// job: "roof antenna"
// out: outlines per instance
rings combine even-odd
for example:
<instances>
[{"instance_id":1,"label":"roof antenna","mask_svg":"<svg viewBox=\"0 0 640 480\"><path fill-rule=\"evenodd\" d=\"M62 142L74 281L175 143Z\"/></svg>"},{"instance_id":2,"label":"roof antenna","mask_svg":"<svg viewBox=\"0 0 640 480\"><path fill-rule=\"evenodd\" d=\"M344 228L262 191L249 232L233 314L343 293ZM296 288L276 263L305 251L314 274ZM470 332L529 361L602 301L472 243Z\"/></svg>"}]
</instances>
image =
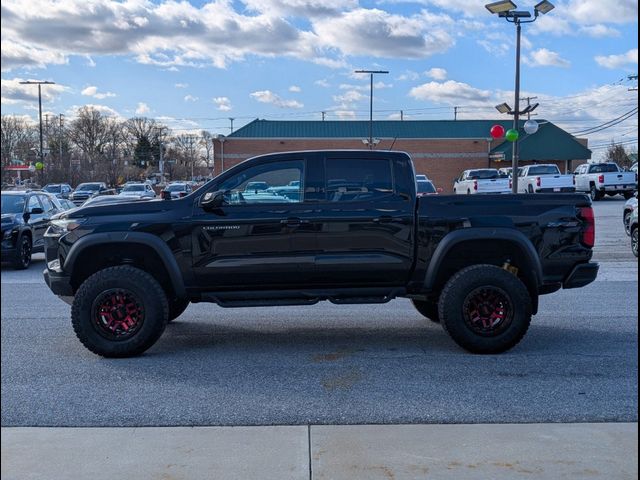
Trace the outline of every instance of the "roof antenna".
<instances>
[{"instance_id":1,"label":"roof antenna","mask_svg":"<svg viewBox=\"0 0 640 480\"><path fill-rule=\"evenodd\" d=\"M394 146L396 141L398 137L398 134L397 134L394 139L390 147L389 146L389 150L393 150L393 146Z\"/></svg>"}]
</instances>

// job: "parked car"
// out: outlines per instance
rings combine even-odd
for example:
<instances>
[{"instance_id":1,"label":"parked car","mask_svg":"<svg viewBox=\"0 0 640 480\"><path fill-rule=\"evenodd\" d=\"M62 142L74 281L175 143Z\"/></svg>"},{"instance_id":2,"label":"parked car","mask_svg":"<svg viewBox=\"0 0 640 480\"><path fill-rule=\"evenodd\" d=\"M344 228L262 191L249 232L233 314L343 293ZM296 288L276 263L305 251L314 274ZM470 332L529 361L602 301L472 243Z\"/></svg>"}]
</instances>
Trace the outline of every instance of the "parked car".
<instances>
[{"instance_id":1,"label":"parked car","mask_svg":"<svg viewBox=\"0 0 640 480\"><path fill-rule=\"evenodd\" d=\"M502 175L495 169L473 169L471 170L465 170L454 182L453 190L455 194L474 194L497 193L511 193L511 189L509 180L506 176Z\"/></svg>"},{"instance_id":2,"label":"parked car","mask_svg":"<svg viewBox=\"0 0 640 480\"><path fill-rule=\"evenodd\" d=\"M249 159L225 171L195 194L171 201L147 201L79 208L55 220L47 232L45 281L53 293L72 303L71 322L79 341L92 352L112 358L139 355L159 340L168 322L178 317L192 301L216 303L224 307L311 305L326 299L336 304L385 303L397 297L410 297L419 313L441 324L455 342L472 353L503 353L522 340L538 307L539 295L590 284L596 277L599 264L591 262L596 227L590 200L584 195L515 196L506 201L502 195L489 195L480 200L450 196L417 196L413 165L408 154L396 151L336 150L270 154ZM274 186L298 180L307 187L298 201L281 202L283 198L266 192L245 196L247 183L268 180ZM268 195L275 203L260 201Z\"/></svg>"},{"instance_id":3,"label":"parked car","mask_svg":"<svg viewBox=\"0 0 640 480\"><path fill-rule=\"evenodd\" d=\"M58 200L60 204L64 210L68 210L77 207L77 205L70 200L68 199L62 198L58 198Z\"/></svg>"},{"instance_id":4,"label":"parked car","mask_svg":"<svg viewBox=\"0 0 640 480\"><path fill-rule=\"evenodd\" d=\"M630 199L636 189L636 174L632 172L624 172L613 162L599 163L585 164L578 166L574 173L576 185L576 191L589 193L593 201L597 201L603 198L605 194L610 195L622 194L625 199Z\"/></svg>"},{"instance_id":5,"label":"parked car","mask_svg":"<svg viewBox=\"0 0 640 480\"><path fill-rule=\"evenodd\" d=\"M49 184L45 185L42 190L54 195L59 198L66 199L68 198L70 193L72 192L72 187L68 184L63 183L61 184Z\"/></svg>"},{"instance_id":6,"label":"parked car","mask_svg":"<svg viewBox=\"0 0 640 480\"><path fill-rule=\"evenodd\" d=\"M190 184L186 182L176 182L168 185L162 192L162 197L165 198L171 198L169 199L180 198L186 196L192 192L192 188Z\"/></svg>"},{"instance_id":7,"label":"parked car","mask_svg":"<svg viewBox=\"0 0 640 480\"><path fill-rule=\"evenodd\" d=\"M632 214L630 218L630 225L631 249L633 254L638 258L638 205L636 205L633 210Z\"/></svg>"},{"instance_id":8,"label":"parked car","mask_svg":"<svg viewBox=\"0 0 640 480\"><path fill-rule=\"evenodd\" d=\"M1 254L2 262L10 262L15 269L26 269L30 266L32 253L44 252L44 234L49 225L50 220L52 216L63 211L62 207L54 196L40 191L2 191L1 196L1 218L2 240Z\"/></svg>"},{"instance_id":9,"label":"parked car","mask_svg":"<svg viewBox=\"0 0 640 480\"><path fill-rule=\"evenodd\" d=\"M88 182L86 183L82 183L76 187L76 189L69 195L69 199L74 202L77 206L82 205L86 200L95 196L109 194L114 195L116 190L109 190L105 182Z\"/></svg>"},{"instance_id":10,"label":"parked car","mask_svg":"<svg viewBox=\"0 0 640 480\"><path fill-rule=\"evenodd\" d=\"M133 197L142 198L146 198L150 199L156 197L156 194L151 185L147 183L134 183L125 185L122 190L118 195L121 196Z\"/></svg>"},{"instance_id":11,"label":"parked car","mask_svg":"<svg viewBox=\"0 0 640 480\"><path fill-rule=\"evenodd\" d=\"M630 224L630 219L634 209L638 205L637 192L635 192L634 196L626 201L623 210L623 224L627 235L631 235Z\"/></svg>"},{"instance_id":12,"label":"parked car","mask_svg":"<svg viewBox=\"0 0 640 480\"><path fill-rule=\"evenodd\" d=\"M571 193L575 192L574 177L572 174L563 175L556 164L540 164L526 166L519 168L518 183L518 193Z\"/></svg>"},{"instance_id":13,"label":"parked car","mask_svg":"<svg viewBox=\"0 0 640 480\"><path fill-rule=\"evenodd\" d=\"M442 188L436 188L433 183L429 180L419 180L416 182L417 188L417 193L416 191L418 197L429 195L436 195L443 192Z\"/></svg>"}]
</instances>

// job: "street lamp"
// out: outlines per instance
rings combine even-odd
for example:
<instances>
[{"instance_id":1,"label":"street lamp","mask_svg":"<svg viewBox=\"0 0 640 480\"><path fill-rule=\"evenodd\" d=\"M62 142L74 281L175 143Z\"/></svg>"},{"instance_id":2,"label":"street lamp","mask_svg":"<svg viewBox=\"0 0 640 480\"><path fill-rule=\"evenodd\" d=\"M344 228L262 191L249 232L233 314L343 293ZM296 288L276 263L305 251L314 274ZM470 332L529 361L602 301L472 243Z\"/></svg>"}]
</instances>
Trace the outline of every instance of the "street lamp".
<instances>
[{"instance_id":1,"label":"street lamp","mask_svg":"<svg viewBox=\"0 0 640 480\"><path fill-rule=\"evenodd\" d=\"M43 135L42 112L41 85L46 84L55 84L55 82L49 81L34 81L31 80L27 81L21 81L18 83L26 85L37 84L38 86L39 115L39 139L40 147L39 151L40 161L44 164L44 158Z\"/></svg>"},{"instance_id":2,"label":"street lamp","mask_svg":"<svg viewBox=\"0 0 640 480\"><path fill-rule=\"evenodd\" d=\"M226 137L221 134L217 134L213 137L216 139L220 142L221 148L221 173L223 173L225 169L224 166L224 144Z\"/></svg>"},{"instance_id":3,"label":"street lamp","mask_svg":"<svg viewBox=\"0 0 640 480\"><path fill-rule=\"evenodd\" d=\"M514 10L518 7L510 0L505 1L503 0L485 5L489 12L507 20L507 21L516 25L516 58L515 81L515 106L513 110L505 103L495 107L502 113L508 113L514 116L513 129L517 131L519 122L519 115L523 113L530 113L537 105L527 107L528 111L520 111L520 55L521 33L521 24L534 22L540 14L545 14L551 11L555 6L547 0L543 0L534 7L534 14L532 20L523 20L532 16L529 11L522 11ZM512 154L512 172L518 172L518 140L513 141ZM512 193L518 193L518 177L513 174L512 189Z\"/></svg>"},{"instance_id":4,"label":"street lamp","mask_svg":"<svg viewBox=\"0 0 640 480\"><path fill-rule=\"evenodd\" d=\"M370 74L370 108L369 131L369 136L368 141L369 149L373 149L374 145L375 145L373 137L373 122L372 118L373 106L373 78L374 74L388 74L390 71L385 71L361 70L357 70L353 73L366 73Z\"/></svg>"}]
</instances>

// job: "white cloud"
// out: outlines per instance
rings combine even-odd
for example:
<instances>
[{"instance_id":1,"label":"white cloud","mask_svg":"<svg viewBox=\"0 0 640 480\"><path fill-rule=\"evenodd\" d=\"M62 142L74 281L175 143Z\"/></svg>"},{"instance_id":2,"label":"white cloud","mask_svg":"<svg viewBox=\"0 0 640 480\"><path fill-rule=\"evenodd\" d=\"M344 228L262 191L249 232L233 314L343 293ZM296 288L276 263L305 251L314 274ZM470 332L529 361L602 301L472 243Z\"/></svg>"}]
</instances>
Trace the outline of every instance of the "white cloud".
<instances>
[{"instance_id":1,"label":"white cloud","mask_svg":"<svg viewBox=\"0 0 640 480\"><path fill-rule=\"evenodd\" d=\"M414 71L413 71L408 70L403 73L397 77L395 79L399 81L414 81L419 79L420 78L420 74Z\"/></svg>"},{"instance_id":2,"label":"white cloud","mask_svg":"<svg viewBox=\"0 0 640 480\"><path fill-rule=\"evenodd\" d=\"M227 97L216 97L212 99L212 101L215 105L217 105L218 110L223 111L228 111L232 110L231 102L229 98Z\"/></svg>"},{"instance_id":3,"label":"white cloud","mask_svg":"<svg viewBox=\"0 0 640 480\"><path fill-rule=\"evenodd\" d=\"M296 100L286 100L277 95L269 90L265 90L263 91L257 91L250 94L250 96L259 102L264 103L271 104L280 108L303 108L304 105L300 102Z\"/></svg>"},{"instance_id":4,"label":"white cloud","mask_svg":"<svg viewBox=\"0 0 640 480\"><path fill-rule=\"evenodd\" d=\"M329 82L325 79L319 79L314 82L314 84L323 88L328 88L331 86Z\"/></svg>"},{"instance_id":5,"label":"white cloud","mask_svg":"<svg viewBox=\"0 0 640 480\"><path fill-rule=\"evenodd\" d=\"M296 93L300 93L302 90L299 86L295 85L293 85L288 88L289 92Z\"/></svg>"},{"instance_id":6,"label":"white cloud","mask_svg":"<svg viewBox=\"0 0 640 480\"><path fill-rule=\"evenodd\" d=\"M591 37L597 38L614 37L619 37L620 33L617 29L609 27L601 24L597 24L593 25L585 26L580 28L580 32L585 34Z\"/></svg>"},{"instance_id":7,"label":"white cloud","mask_svg":"<svg viewBox=\"0 0 640 480\"><path fill-rule=\"evenodd\" d=\"M77 112L80 108L85 107L91 108L98 111L103 115L110 117L112 117L117 120L121 121L125 119L119 112L112 108L108 106L97 104L87 104L83 105L73 105L66 110L65 116L67 121L73 121L77 114Z\"/></svg>"},{"instance_id":8,"label":"white cloud","mask_svg":"<svg viewBox=\"0 0 640 480\"><path fill-rule=\"evenodd\" d=\"M435 80L441 81L446 79L447 77L447 72L445 69L441 68L434 67L425 72L425 75Z\"/></svg>"},{"instance_id":9,"label":"white cloud","mask_svg":"<svg viewBox=\"0 0 640 480\"><path fill-rule=\"evenodd\" d=\"M350 110L335 110L331 113L333 113L341 120L352 120L356 118L356 114L354 111Z\"/></svg>"},{"instance_id":10,"label":"white cloud","mask_svg":"<svg viewBox=\"0 0 640 480\"><path fill-rule=\"evenodd\" d=\"M629 51L623 54L604 56L596 56L595 61L601 66L610 69L619 69L636 66L638 65L638 48Z\"/></svg>"},{"instance_id":11,"label":"white cloud","mask_svg":"<svg viewBox=\"0 0 640 480\"><path fill-rule=\"evenodd\" d=\"M333 100L341 105L343 109L344 109L356 103L369 98L368 95L366 95L357 90L347 90L342 94L333 96Z\"/></svg>"},{"instance_id":12,"label":"white cloud","mask_svg":"<svg viewBox=\"0 0 640 480\"><path fill-rule=\"evenodd\" d=\"M492 97L492 93L487 90L483 90L475 88L465 83L449 80L443 83L435 82L431 82L412 88L409 93L410 96L418 100L429 101L436 103L443 103L453 105L464 103L469 104L486 104Z\"/></svg>"},{"instance_id":13,"label":"white cloud","mask_svg":"<svg viewBox=\"0 0 640 480\"><path fill-rule=\"evenodd\" d=\"M523 62L532 67L538 67L553 66L566 68L570 66L570 62L567 60L562 58L557 52L551 51L545 48L541 48L532 52L529 57L523 57Z\"/></svg>"},{"instance_id":14,"label":"white cloud","mask_svg":"<svg viewBox=\"0 0 640 480\"><path fill-rule=\"evenodd\" d=\"M176 88L186 88L190 85L187 83L175 83L174 86Z\"/></svg>"},{"instance_id":15,"label":"white cloud","mask_svg":"<svg viewBox=\"0 0 640 480\"><path fill-rule=\"evenodd\" d=\"M29 85L19 84L23 81L33 80L34 79L15 78L11 79L1 79L1 104L15 104L28 101L28 105L33 102L38 103L38 90L37 85ZM44 104L55 100L64 92L68 91L68 87L60 84L50 84L41 86L42 98Z\"/></svg>"},{"instance_id":16,"label":"white cloud","mask_svg":"<svg viewBox=\"0 0 640 480\"><path fill-rule=\"evenodd\" d=\"M198 97L189 94L185 96L184 96L183 100L186 102L196 102L198 99Z\"/></svg>"},{"instance_id":17,"label":"white cloud","mask_svg":"<svg viewBox=\"0 0 640 480\"><path fill-rule=\"evenodd\" d=\"M571 0L568 4L560 6L558 13L567 15L576 22L582 24L609 23L616 23L620 24L637 22L638 14L638 4L637 0Z\"/></svg>"},{"instance_id":18,"label":"white cloud","mask_svg":"<svg viewBox=\"0 0 640 480\"><path fill-rule=\"evenodd\" d=\"M93 97L97 99L103 99L116 96L116 94L111 92L100 93L98 92L98 88L95 86L89 86L87 87L81 91L81 95Z\"/></svg>"},{"instance_id":19,"label":"white cloud","mask_svg":"<svg viewBox=\"0 0 640 480\"><path fill-rule=\"evenodd\" d=\"M358 0L244 0L245 5L251 10L275 16L310 18L320 16L332 16L344 10L356 8L358 5Z\"/></svg>"},{"instance_id":20,"label":"white cloud","mask_svg":"<svg viewBox=\"0 0 640 480\"><path fill-rule=\"evenodd\" d=\"M147 104L143 102L139 102L135 111L136 115L144 115L150 112L150 109Z\"/></svg>"}]
</instances>

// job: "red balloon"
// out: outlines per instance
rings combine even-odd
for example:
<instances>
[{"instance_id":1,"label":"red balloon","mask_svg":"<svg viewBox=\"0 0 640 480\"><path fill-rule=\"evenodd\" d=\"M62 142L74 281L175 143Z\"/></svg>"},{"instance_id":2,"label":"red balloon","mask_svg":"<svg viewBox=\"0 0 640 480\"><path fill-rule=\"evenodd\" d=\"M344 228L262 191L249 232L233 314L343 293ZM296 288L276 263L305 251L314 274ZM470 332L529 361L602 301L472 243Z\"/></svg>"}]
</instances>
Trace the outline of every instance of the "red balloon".
<instances>
[{"instance_id":1,"label":"red balloon","mask_svg":"<svg viewBox=\"0 0 640 480\"><path fill-rule=\"evenodd\" d=\"M490 130L490 134L492 138L496 139L501 138L503 137L505 133L505 129L501 125L495 124Z\"/></svg>"}]
</instances>

